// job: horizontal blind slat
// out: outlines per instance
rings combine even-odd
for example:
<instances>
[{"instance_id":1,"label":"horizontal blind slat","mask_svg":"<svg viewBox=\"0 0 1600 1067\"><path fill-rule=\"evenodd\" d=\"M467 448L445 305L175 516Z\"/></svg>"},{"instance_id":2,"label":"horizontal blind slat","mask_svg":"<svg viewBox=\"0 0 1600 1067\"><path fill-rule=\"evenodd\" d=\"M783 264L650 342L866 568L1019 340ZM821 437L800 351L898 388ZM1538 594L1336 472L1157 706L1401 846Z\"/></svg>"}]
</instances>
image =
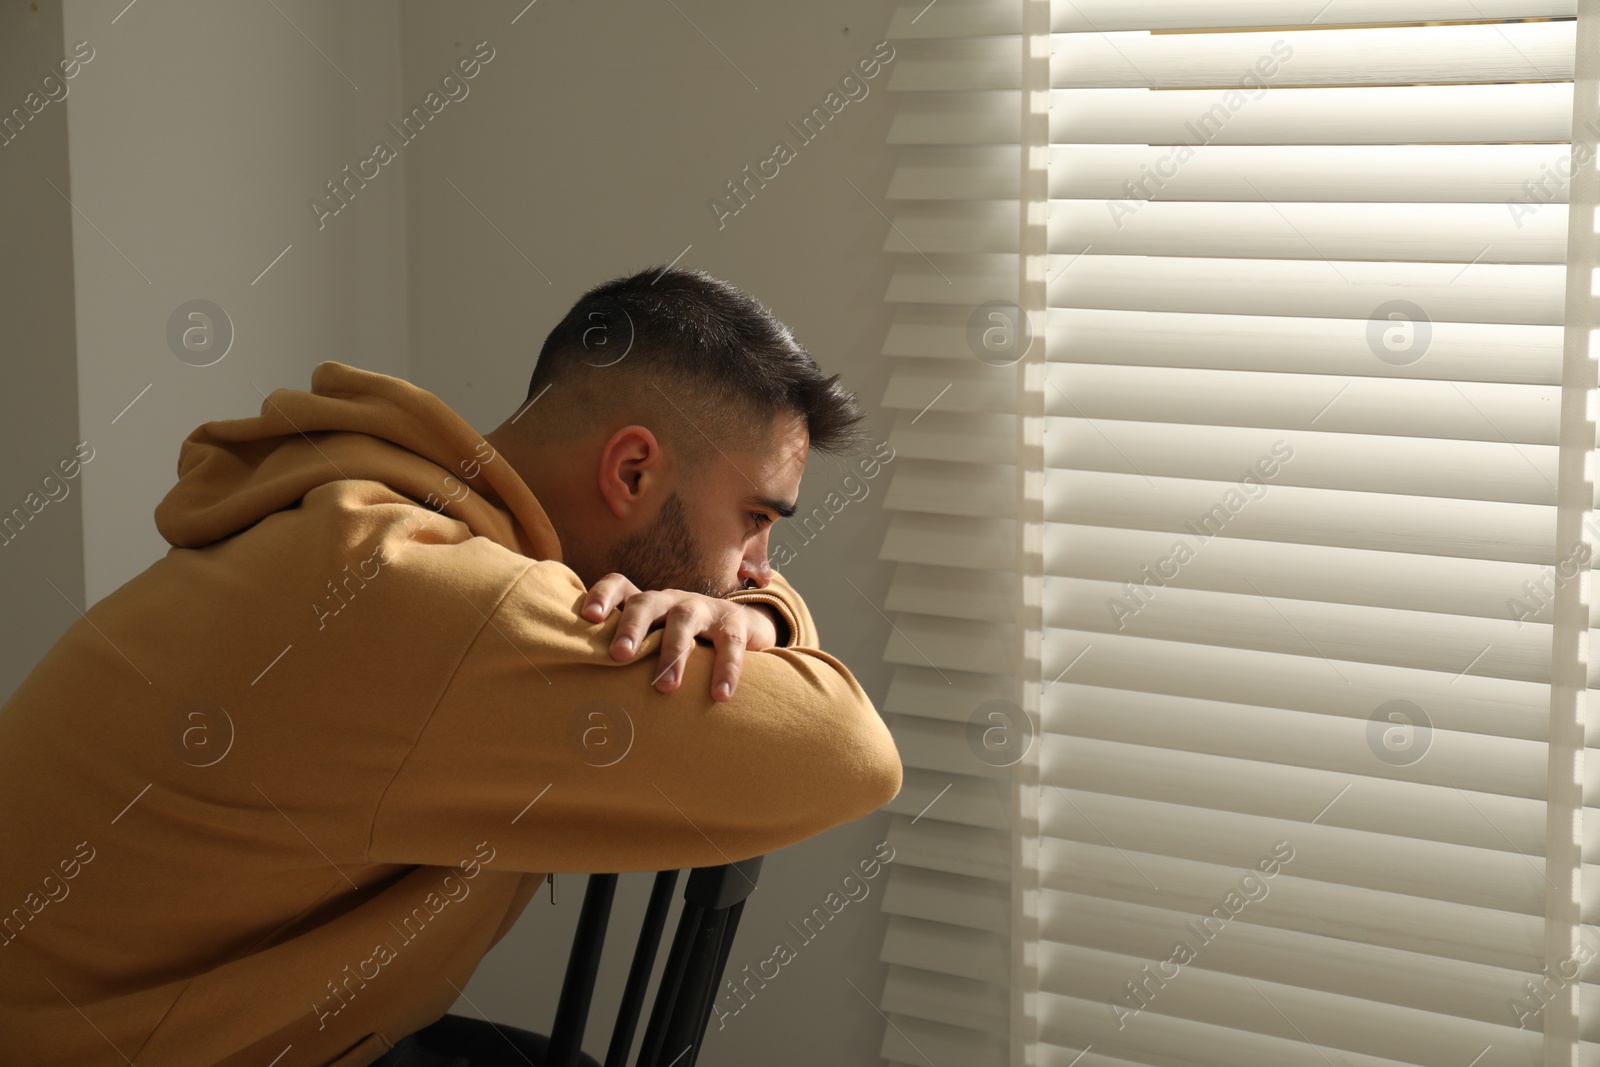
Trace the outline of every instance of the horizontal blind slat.
<instances>
[{"instance_id":1,"label":"horizontal blind slat","mask_svg":"<svg viewBox=\"0 0 1600 1067\"><path fill-rule=\"evenodd\" d=\"M1456 383L1487 382L1559 387L1563 328L1559 326L1448 321L1433 317L1421 359L1395 364L1376 357L1370 319L1295 317L1087 308L1059 308L1050 310L1048 328L1050 363L1090 363L1301 373L1424 379ZM929 345L929 355L949 355L957 339L936 331L952 329L934 315L906 315L890 333L894 342L941 338L944 345ZM1410 341L1399 333L1387 340L1380 334L1378 348L1409 347ZM971 358L963 333L961 355Z\"/></svg>"},{"instance_id":2,"label":"horizontal blind slat","mask_svg":"<svg viewBox=\"0 0 1600 1067\"><path fill-rule=\"evenodd\" d=\"M1345 0L1329 5L1326 0L1073 0L1072 5L1053 5L1051 31L1058 33L1096 33L1127 30L1167 30L1281 26L1338 26L1389 23L1414 23L1529 18L1570 18L1577 14L1577 0ZM887 35L895 40L1016 34L1020 32L1020 10L1013 5L999 5L983 0L943 0L930 6L925 0L912 0L895 8Z\"/></svg>"},{"instance_id":3,"label":"horizontal blind slat","mask_svg":"<svg viewBox=\"0 0 1600 1067\"><path fill-rule=\"evenodd\" d=\"M891 915L879 959L885 962L1004 986L1009 979L1008 968L1009 948L1006 937L993 932L968 929L902 915Z\"/></svg>"},{"instance_id":4,"label":"horizontal blind slat","mask_svg":"<svg viewBox=\"0 0 1600 1067\"><path fill-rule=\"evenodd\" d=\"M1301 656L1307 684L1342 684L1348 662L1371 663L1449 674L1471 671L1484 676L1547 684L1550 673L1550 627L1533 623L1443 615L1396 609L1284 599L1268 589L1246 595L1167 587L1141 607L1116 583L1074 579L1050 579L1045 608L1046 640L1056 637L1052 630L1073 630L1090 639L1104 633L1126 632L1154 640L1193 643Z\"/></svg>"},{"instance_id":5,"label":"horizontal blind slat","mask_svg":"<svg viewBox=\"0 0 1600 1067\"><path fill-rule=\"evenodd\" d=\"M1240 91L1248 100L1274 87L1346 85L1389 85L1572 80L1574 67L1575 30L1572 21L1555 22L1354 28L1340 34L1294 29L1198 34L1152 34L1141 30L1058 34L1052 37L1052 87L1209 88ZM889 87L898 91L1016 89L1021 85L1021 39L1016 36L985 36L966 39L908 40L899 47ZM1360 64L1351 63L1353 53L1361 56Z\"/></svg>"},{"instance_id":6,"label":"horizontal blind slat","mask_svg":"<svg viewBox=\"0 0 1600 1067\"><path fill-rule=\"evenodd\" d=\"M1219 530L1227 524L1230 515L1271 496L1276 489L1293 487L1384 494L1554 506L1558 452L1555 445L1528 442L1393 436L1353 432L1324 432L1277 424L1315 419L1314 407L1303 416L1263 419L1264 426L1173 423L1051 416L1045 445L1046 461L1053 471L1105 471L1140 478L1186 478L1243 483L1229 490L1234 499L1213 501L1209 509ZM1152 398L1150 415L1160 417L1159 398Z\"/></svg>"},{"instance_id":7,"label":"horizontal blind slat","mask_svg":"<svg viewBox=\"0 0 1600 1067\"><path fill-rule=\"evenodd\" d=\"M1047 787L1040 795L1040 833L1061 842L1091 845L1106 842L1127 855L1135 869L1146 854L1209 862L1247 871L1279 841L1288 841L1296 852L1290 868L1297 881L1324 882L1532 917L1543 916L1543 866L1536 860L1510 852L1367 833L1309 821L1317 811L1284 813L1282 818L1191 808L1184 805Z\"/></svg>"},{"instance_id":8,"label":"horizontal blind slat","mask_svg":"<svg viewBox=\"0 0 1600 1067\"><path fill-rule=\"evenodd\" d=\"M1240 93L1220 99L1216 89L1053 89L1050 120L1052 143L1215 144L1296 144L1308 140L1321 144L1391 144L1489 142L1564 142L1570 139L1572 122L1572 83L1555 82L1495 85L1425 85L1266 89L1257 100ZM911 114L922 115L943 105L942 94L928 93L909 101ZM952 144L973 140L973 130L951 130ZM1010 90L993 90L972 96L1016 96ZM987 106L997 110L1001 101L993 100Z\"/></svg>"},{"instance_id":9,"label":"horizontal blind slat","mask_svg":"<svg viewBox=\"0 0 1600 1067\"><path fill-rule=\"evenodd\" d=\"M1149 33L1144 30L1061 33L1053 36L1052 87L1241 88L1247 97L1257 98L1270 86L1385 85L1572 80L1576 38L1574 22L1556 22L1353 28L1332 34L1323 29L1174 34ZM966 43L935 43L993 66L1007 39L985 38ZM922 70L901 68L909 83ZM931 47L919 41L912 49Z\"/></svg>"},{"instance_id":10,"label":"horizontal blind slat","mask_svg":"<svg viewBox=\"0 0 1600 1067\"><path fill-rule=\"evenodd\" d=\"M1135 310L1335 317L1370 321L1401 294L1430 320L1557 325L1564 321L1565 265L1378 261L1324 261L1309 253L1306 260L1098 255L1050 257L1050 307L1093 307ZM928 266L905 263L898 266L890 290L906 292L902 299L937 298L936 276ZM1409 349L1410 341L1393 340L1389 348ZM984 300L1007 299L1004 295L984 295Z\"/></svg>"},{"instance_id":11,"label":"horizontal blind slat","mask_svg":"<svg viewBox=\"0 0 1600 1067\"><path fill-rule=\"evenodd\" d=\"M1053 402L1055 422L1046 432L1065 430L1072 421L1107 420L1137 425L1168 423L1175 427L1276 428L1326 435L1317 439L1328 442L1373 436L1396 457L1410 438L1554 446L1559 442L1559 386L1529 386L1394 379L1377 376L1325 376L1299 372L1284 373L1198 369L1129 367L1058 362L1050 367L1047 403ZM977 366L946 367L936 362L901 361L890 379L907 381L907 394L959 376L965 394L1000 376L981 373ZM1299 434L1285 469L1316 447ZM1008 410L997 405L985 408L964 395L959 401L974 410Z\"/></svg>"},{"instance_id":12,"label":"horizontal blind slat","mask_svg":"<svg viewBox=\"0 0 1600 1067\"><path fill-rule=\"evenodd\" d=\"M884 1011L932 1020L980 1032L1001 1033L1006 1025L1006 1009L1002 988L974 980L901 966L891 966L881 1003Z\"/></svg>"},{"instance_id":13,"label":"horizontal blind slat","mask_svg":"<svg viewBox=\"0 0 1600 1067\"><path fill-rule=\"evenodd\" d=\"M1202 539L1189 531L1177 538L1167 533L1074 524L1051 524L1044 530L1046 575L1134 585L1141 596L1158 597L1169 586L1249 595L1260 589L1289 599L1366 605L1461 616L1551 623L1550 596L1535 594L1553 581L1548 565L1316 545L1305 545L1216 536ZM906 582L935 581L947 567L903 566Z\"/></svg>"},{"instance_id":14,"label":"horizontal blind slat","mask_svg":"<svg viewBox=\"0 0 1600 1067\"><path fill-rule=\"evenodd\" d=\"M1556 558L1551 508L1540 505L1407 496L1282 485L1241 507L1240 479L1252 465L1246 458L1230 482L1068 470L1051 475L1045 487L1047 521L1183 533L1193 518L1212 514L1219 502L1232 504L1223 535L1242 538L1544 564ZM938 502L908 481L905 499L924 505ZM897 478L921 467L924 462L907 456L897 461ZM884 506L897 506L891 495Z\"/></svg>"},{"instance_id":15,"label":"horizontal blind slat","mask_svg":"<svg viewBox=\"0 0 1600 1067\"><path fill-rule=\"evenodd\" d=\"M1410 776L1376 777L1376 770L1393 770L1361 746L1347 745L1352 733L1365 734L1366 723L1329 718L1318 721L1281 713L1244 715L1218 720L1216 730L1222 737L1237 738L1243 722L1274 722L1297 730L1286 750L1256 757L1242 754L1258 747L1245 742L1222 754L1187 750L1182 739L1102 740L1071 722L1056 724L1041 744L1041 779L1047 786L1250 815L1271 816L1284 811L1306 811L1323 825L1541 857L1545 854L1542 765L1544 744L1432 729L1425 756ZM965 756L966 728L924 721L920 729L953 756ZM1317 752L1314 743L1332 748Z\"/></svg>"},{"instance_id":16,"label":"horizontal blind slat","mask_svg":"<svg viewBox=\"0 0 1600 1067\"><path fill-rule=\"evenodd\" d=\"M1516 1026L1507 1001L1525 999L1525 973L1264 926L1249 921L1250 907L1271 895L1272 882L1258 879L1237 918L1225 907L1197 916L1092 898L1049 892L1041 899L1041 987L1055 994L1076 995L1137 1011L1143 998L1156 1011L1162 1007L1165 986L1152 981L1135 995L1124 984L1132 980L1137 988L1152 961L1171 961L1148 972L1175 985L1185 985L1189 973L1244 977L1351 999L1352 1015L1361 1013L1361 1000L1388 1003L1436 1017L1446 1026L1459 1019L1500 1026ZM1176 951L1181 944L1192 954L1187 961Z\"/></svg>"},{"instance_id":17,"label":"horizontal blind slat","mask_svg":"<svg viewBox=\"0 0 1600 1067\"><path fill-rule=\"evenodd\" d=\"M1297 845L1294 859L1275 877L1271 894L1248 909L1251 923L1495 967L1537 973L1542 963L1542 919L1537 916L1349 884L1296 877L1294 871L1302 850ZM1257 852L1218 857L1217 863L1149 853L1123 854L1100 838L1093 841L1041 841L1041 890L1058 891L1196 915L1209 912L1244 872L1272 851L1273 841L1262 840Z\"/></svg>"},{"instance_id":18,"label":"horizontal blind slat","mask_svg":"<svg viewBox=\"0 0 1600 1067\"><path fill-rule=\"evenodd\" d=\"M1547 710L1538 700L1540 686L1467 676L1457 681L1416 671L1389 676L1396 684L1385 689L1374 664L1352 678L1350 690L1284 692L1277 677L1259 677L1238 685L1224 673L1246 661L1240 654L1218 668L1213 677L1197 677L1194 694L1185 690L1171 668L1158 657L1152 657L1153 684L1132 688L1115 688L1097 664L1117 650L1097 649L1099 653L1048 688L1042 698L1048 722L1042 744L1053 746L1058 736L1092 738L1268 762L1280 750L1285 765L1408 783L1417 788L1449 786L1461 773L1480 775L1477 788L1510 796L1535 797L1528 778L1536 761L1528 754L1547 740ZM1452 740L1436 761L1392 764L1365 759L1372 745L1384 739L1371 737L1371 721L1390 722L1383 709L1399 698L1419 707L1433 731ZM1511 741L1505 751L1518 755L1503 766L1485 766L1481 755L1502 739ZM1249 659L1265 673L1284 666L1268 654L1256 654ZM1339 793L1337 788L1324 794L1324 802ZM951 723L952 715L929 715ZM1292 731L1306 736L1283 740Z\"/></svg>"},{"instance_id":19,"label":"horizontal blind slat","mask_svg":"<svg viewBox=\"0 0 1600 1067\"><path fill-rule=\"evenodd\" d=\"M1431 321L1423 359L1395 364L1375 357L1368 319L1139 311L1095 308L1052 308L1044 326L1052 365L1098 364L1402 378L1456 382L1476 381L1559 386L1562 342L1561 326ZM973 308L949 305L898 304L882 347L883 354L943 367L977 362L968 330Z\"/></svg>"},{"instance_id":20,"label":"horizontal blind slat","mask_svg":"<svg viewBox=\"0 0 1600 1067\"><path fill-rule=\"evenodd\" d=\"M1448 1016L1264 980L1251 980L1188 967L1160 990L1149 1007L1131 1020L1114 1015L1104 1000L1090 1000L1085 977L1101 969L1121 969L1136 961L1083 948L1071 954L1076 967L1045 975L1043 980L1066 989L1099 1008L1099 1018L1074 1028L1074 1044L1091 1042L1112 1052L1148 1048L1147 1032L1157 1019L1167 1022L1181 1021L1208 1035L1200 1046L1212 1057L1219 1057L1227 1046L1212 1033L1225 1018L1230 1042L1250 1034L1297 1042L1315 1057L1339 1056L1340 1062L1352 1064L1378 1063L1416 1064L1459 1062L1465 1064L1491 1046L1515 1062L1532 1063L1541 1043L1537 1030L1517 1028L1512 1021L1490 1022ZM1211 1060L1231 1065L1264 1062L1253 1057ZM1300 1062L1275 1058L1270 1063Z\"/></svg>"},{"instance_id":21,"label":"horizontal blind slat","mask_svg":"<svg viewBox=\"0 0 1600 1067\"><path fill-rule=\"evenodd\" d=\"M1329 5L1326 0L1076 0L1051 7L1053 32L1097 32L1132 29L1160 30L1268 26L1337 26L1355 24L1457 21L1576 16L1577 0L1345 0Z\"/></svg>"},{"instance_id":22,"label":"horizontal blind slat","mask_svg":"<svg viewBox=\"0 0 1600 1067\"><path fill-rule=\"evenodd\" d=\"M1160 200L1052 200L1049 249L1052 254L1074 255L1093 249L1097 254L1265 259L1391 260L1467 264L1479 259L1497 263L1566 264L1567 205L1555 203L1513 214L1504 203L1256 203L1164 202L1178 191L1163 187ZM1004 251L1015 246L1015 202L987 201L938 208L904 207L896 215L896 229L886 239L885 250L896 251L914 245L926 252ZM1006 219L1011 221L1010 245L1001 239Z\"/></svg>"},{"instance_id":23,"label":"horizontal blind slat","mask_svg":"<svg viewBox=\"0 0 1600 1067\"><path fill-rule=\"evenodd\" d=\"M1191 138L1151 144L1092 144L1052 145L1050 160L1050 194L1053 199L1161 199L1196 202L1213 201L1493 204L1502 207L1511 199L1531 207L1541 203L1567 203L1573 162L1570 144L1422 144L1254 145L1194 144ZM956 148L906 148L897 166L907 169L907 192L929 187L937 163L947 163L949 180L937 187L952 197L1003 197L1015 195L1015 182L1002 184L992 173L986 183L973 178L980 158L997 165L1012 162L1015 147L972 146ZM1543 179L1536 199L1530 199L1526 184L1535 178ZM940 157L919 153L962 153Z\"/></svg>"},{"instance_id":24,"label":"horizontal blind slat","mask_svg":"<svg viewBox=\"0 0 1600 1067\"><path fill-rule=\"evenodd\" d=\"M1005 518L961 517L919 513L914 511L890 512L889 524L879 556L882 560L952 567L965 567L1003 571L1015 571L1014 520Z\"/></svg>"}]
</instances>

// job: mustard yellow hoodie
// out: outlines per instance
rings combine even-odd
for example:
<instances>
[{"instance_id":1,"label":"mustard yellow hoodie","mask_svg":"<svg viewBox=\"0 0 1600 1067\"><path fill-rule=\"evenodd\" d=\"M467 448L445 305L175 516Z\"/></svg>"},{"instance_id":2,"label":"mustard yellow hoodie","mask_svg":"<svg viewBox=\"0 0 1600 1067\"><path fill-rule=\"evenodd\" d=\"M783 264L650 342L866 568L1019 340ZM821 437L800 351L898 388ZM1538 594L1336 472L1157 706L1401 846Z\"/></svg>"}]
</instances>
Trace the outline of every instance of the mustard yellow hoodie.
<instances>
[{"instance_id":1,"label":"mustard yellow hoodie","mask_svg":"<svg viewBox=\"0 0 1600 1067\"><path fill-rule=\"evenodd\" d=\"M438 397L399 379L327 361L314 369L311 391L276 389L256 417L203 423L181 445L177 482L154 512L169 552L85 613L46 654L0 711L0 1063L358 1067L449 1009L486 952L511 926L548 872L640 871L719 864L770 852L876 810L899 792L902 768L889 731L847 667L822 650L807 607L783 577L729 599L772 603L788 623L787 646L748 655L732 700L710 700L711 644L697 641L676 692L656 692L661 630L652 631L627 663L608 652L619 614L597 625L576 614L586 588L567 565L545 511L510 465ZM561 968L563 959L528 959L528 968Z\"/></svg>"}]
</instances>

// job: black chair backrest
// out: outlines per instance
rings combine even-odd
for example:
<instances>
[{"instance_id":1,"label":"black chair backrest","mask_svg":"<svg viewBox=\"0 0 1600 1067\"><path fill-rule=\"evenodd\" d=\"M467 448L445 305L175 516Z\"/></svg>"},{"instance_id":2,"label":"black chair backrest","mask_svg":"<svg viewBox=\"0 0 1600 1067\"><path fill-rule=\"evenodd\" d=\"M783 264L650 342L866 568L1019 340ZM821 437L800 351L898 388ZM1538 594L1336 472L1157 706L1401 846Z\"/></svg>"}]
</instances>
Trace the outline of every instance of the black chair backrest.
<instances>
[{"instance_id":1,"label":"black chair backrest","mask_svg":"<svg viewBox=\"0 0 1600 1067\"><path fill-rule=\"evenodd\" d=\"M736 863L692 869L684 891L684 905L634 1067L694 1067L745 900L755 888L763 857L757 856ZM580 1051L618 877L617 873L590 874L551 1033L547 1061L550 1067L578 1067L586 1061ZM626 1067L679 870L657 872L603 1067Z\"/></svg>"}]
</instances>

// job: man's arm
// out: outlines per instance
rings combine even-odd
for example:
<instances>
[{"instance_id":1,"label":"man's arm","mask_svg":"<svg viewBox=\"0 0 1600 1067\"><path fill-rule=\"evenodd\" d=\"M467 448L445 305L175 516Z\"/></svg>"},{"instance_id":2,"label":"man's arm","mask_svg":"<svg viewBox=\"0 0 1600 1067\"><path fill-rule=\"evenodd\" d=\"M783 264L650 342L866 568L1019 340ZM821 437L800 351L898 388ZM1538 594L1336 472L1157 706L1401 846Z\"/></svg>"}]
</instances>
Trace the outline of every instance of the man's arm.
<instances>
[{"instance_id":1,"label":"man's arm","mask_svg":"<svg viewBox=\"0 0 1600 1067\"><path fill-rule=\"evenodd\" d=\"M709 694L715 650L699 643L686 654L681 685L665 695L653 688L663 631L649 631L627 662L610 657L617 615L595 624L576 614L586 590L570 568L548 561L532 563L502 599L468 649L374 813L369 861L450 865L464 848L486 840L499 850L499 869L529 871L628 871L722 864L775 850L876 810L899 793L903 773L895 744L877 711L847 668L829 654L795 639L814 631L805 605L786 582L740 593L795 624L789 645L747 654L733 697L716 703Z\"/></svg>"}]
</instances>

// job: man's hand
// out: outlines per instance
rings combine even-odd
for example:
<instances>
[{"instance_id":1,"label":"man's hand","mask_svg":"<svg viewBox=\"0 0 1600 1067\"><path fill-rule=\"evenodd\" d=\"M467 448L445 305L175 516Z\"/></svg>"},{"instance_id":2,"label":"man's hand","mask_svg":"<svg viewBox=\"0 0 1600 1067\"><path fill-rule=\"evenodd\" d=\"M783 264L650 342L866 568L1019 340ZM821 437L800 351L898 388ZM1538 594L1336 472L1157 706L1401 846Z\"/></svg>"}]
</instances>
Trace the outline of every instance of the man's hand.
<instances>
[{"instance_id":1,"label":"man's hand","mask_svg":"<svg viewBox=\"0 0 1600 1067\"><path fill-rule=\"evenodd\" d=\"M719 702L730 699L738 681L744 651L763 651L776 646L778 633L774 621L764 610L723 599L677 589L641 591L624 575L613 572L596 581L580 604L579 613L593 623L606 619L615 607L623 610L610 650L615 659L627 660L658 621L665 620L659 671L653 683L662 694L674 691L680 683L688 653L700 634L713 642L717 652L712 674L712 699Z\"/></svg>"}]
</instances>

